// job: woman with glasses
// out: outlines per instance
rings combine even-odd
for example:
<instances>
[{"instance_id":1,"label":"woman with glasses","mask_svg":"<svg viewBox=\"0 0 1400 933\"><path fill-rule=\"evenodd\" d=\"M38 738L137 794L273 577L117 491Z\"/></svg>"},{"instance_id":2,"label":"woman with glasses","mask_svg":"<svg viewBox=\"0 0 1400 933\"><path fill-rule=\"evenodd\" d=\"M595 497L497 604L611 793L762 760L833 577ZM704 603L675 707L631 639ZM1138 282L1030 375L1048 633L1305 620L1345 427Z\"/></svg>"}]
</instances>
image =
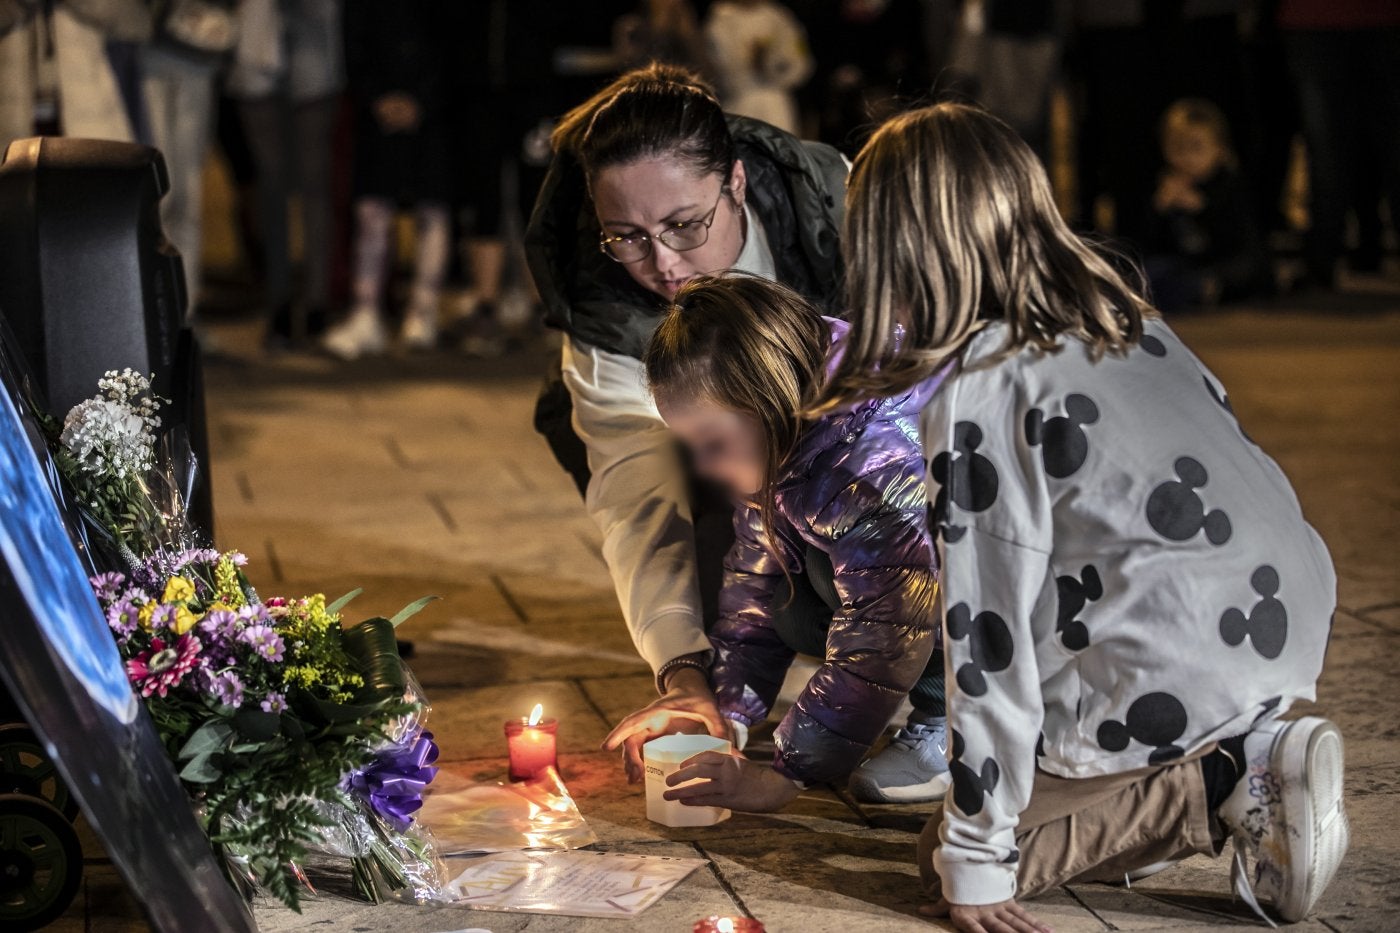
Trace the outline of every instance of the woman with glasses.
<instances>
[{"instance_id":1,"label":"woman with glasses","mask_svg":"<svg viewBox=\"0 0 1400 933\"><path fill-rule=\"evenodd\" d=\"M839 315L841 262L838 242L848 164L835 149L802 140L765 123L724 113L709 88L683 69L655 64L624 75L566 116L554 134L555 156L525 235L530 267L551 323L565 332L559 378L545 387L535 423L575 479L604 538L603 549L634 644L656 674L660 699L623 720L609 737L609 747L623 746L629 779L641 780L640 745L656 734L690 727L728 736L707 681L711 647L706 632L715 620L725 555L733 541L731 503L696 484L648 393L640 358L669 301L686 282L700 275L737 270L785 284L829 314ZM902 740L863 769L856 791L871 799L929 799L942 795L947 779L941 709L901 731ZM808 579L798 578L785 612L832 615L835 590L809 566Z\"/></svg>"}]
</instances>

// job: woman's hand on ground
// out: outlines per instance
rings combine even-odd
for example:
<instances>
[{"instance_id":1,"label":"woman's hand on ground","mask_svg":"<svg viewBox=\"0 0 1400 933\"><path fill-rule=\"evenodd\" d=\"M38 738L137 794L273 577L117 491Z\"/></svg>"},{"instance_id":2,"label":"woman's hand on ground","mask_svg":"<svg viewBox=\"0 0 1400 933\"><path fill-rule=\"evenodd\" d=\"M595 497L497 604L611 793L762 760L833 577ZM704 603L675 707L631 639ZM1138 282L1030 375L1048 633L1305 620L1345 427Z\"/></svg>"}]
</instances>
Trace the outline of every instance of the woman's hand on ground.
<instances>
[{"instance_id":1,"label":"woman's hand on ground","mask_svg":"<svg viewBox=\"0 0 1400 933\"><path fill-rule=\"evenodd\" d=\"M746 812L777 812L801 793L798 785L769 766L739 756L712 751L689 758L665 781L671 789L664 792L664 798L693 806L715 806ZM696 780L703 782L682 787L678 785Z\"/></svg>"},{"instance_id":2,"label":"woman's hand on ground","mask_svg":"<svg viewBox=\"0 0 1400 933\"><path fill-rule=\"evenodd\" d=\"M638 783L643 779L642 744L661 735L683 732L706 732L717 737L731 739L731 731L727 722L720 714L706 676L700 671L690 668L679 668L672 673L667 682L667 692L649 705L625 717L606 738L603 747L608 750L623 748L624 765L630 783Z\"/></svg>"},{"instance_id":3,"label":"woman's hand on ground","mask_svg":"<svg viewBox=\"0 0 1400 933\"><path fill-rule=\"evenodd\" d=\"M1013 900L987 905L954 905L941 898L936 904L921 906L918 912L925 917L948 918L957 930L963 933L1052 933L1051 928Z\"/></svg>"}]
</instances>

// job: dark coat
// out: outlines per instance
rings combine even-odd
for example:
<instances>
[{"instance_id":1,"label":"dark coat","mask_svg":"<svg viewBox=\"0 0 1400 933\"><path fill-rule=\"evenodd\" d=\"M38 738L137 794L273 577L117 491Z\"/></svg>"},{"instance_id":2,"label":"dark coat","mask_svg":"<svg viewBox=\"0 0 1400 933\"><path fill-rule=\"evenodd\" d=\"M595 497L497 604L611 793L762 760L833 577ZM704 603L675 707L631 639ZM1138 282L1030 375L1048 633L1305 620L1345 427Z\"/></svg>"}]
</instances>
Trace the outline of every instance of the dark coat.
<instances>
[{"instance_id":1,"label":"dark coat","mask_svg":"<svg viewBox=\"0 0 1400 933\"><path fill-rule=\"evenodd\" d=\"M571 154L555 156L536 203L524 238L529 266L545 307L546 321L586 344L640 359L665 307L664 300L637 285L625 271L598 250L599 230L580 166ZM829 313L840 313L842 267L839 246L848 165L836 150L821 143L806 142L761 121L732 115L727 119L748 178L748 199L764 229L773 252L778 278Z\"/></svg>"}]
</instances>

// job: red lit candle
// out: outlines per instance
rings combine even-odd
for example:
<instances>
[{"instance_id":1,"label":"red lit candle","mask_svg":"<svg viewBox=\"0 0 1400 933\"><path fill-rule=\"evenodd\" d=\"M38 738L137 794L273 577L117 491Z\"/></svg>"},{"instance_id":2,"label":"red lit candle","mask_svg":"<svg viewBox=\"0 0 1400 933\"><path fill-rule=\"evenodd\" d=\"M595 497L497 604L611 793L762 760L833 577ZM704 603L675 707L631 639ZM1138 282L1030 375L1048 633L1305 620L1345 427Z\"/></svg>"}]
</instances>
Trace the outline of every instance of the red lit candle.
<instances>
[{"instance_id":1,"label":"red lit candle","mask_svg":"<svg viewBox=\"0 0 1400 933\"><path fill-rule=\"evenodd\" d=\"M696 922L693 928L693 933L765 933L764 925L756 919L743 917L726 917L712 916Z\"/></svg>"},{"instance_id":2,"label":"red lit candle","mask_svg":"<svg viewBox=\"0 0 1400 933\"><path fill-rule=\"evenodd\" d=\"M549 769L557 767L556 738L558 720L551 718L542 718L542 704L537 704L528 718L509 720L505 724L509 755L509 776L511 781L526 781L536 778Z\"/></svg>"}]
</instances>

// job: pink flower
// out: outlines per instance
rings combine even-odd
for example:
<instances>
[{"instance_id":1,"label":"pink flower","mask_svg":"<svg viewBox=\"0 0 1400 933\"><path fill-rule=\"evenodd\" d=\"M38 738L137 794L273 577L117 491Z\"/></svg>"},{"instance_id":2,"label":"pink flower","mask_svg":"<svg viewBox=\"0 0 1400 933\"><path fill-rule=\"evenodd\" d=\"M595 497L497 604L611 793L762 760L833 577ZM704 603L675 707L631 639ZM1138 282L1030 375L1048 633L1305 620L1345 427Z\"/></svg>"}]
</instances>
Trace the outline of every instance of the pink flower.
<instances>
[{"instance_id":1,"label":"pink flower","mask_svg":"<svg viewBox=\"0 0 1400 933\"><path fill-rule=\"evenodd\" d=\"M126 581L124 574L114 572L108 572L90 578L90 583L93 587L99 599L105 602L109 602L116 599Z\"/></svg>"},{"instance_id":2,"label":"pink flower","mask_svg":"<svg viewBox=\"0 0 1400 933\"><path fill-rule=\"evenodd\" d=\"M186 633L168 647L163 639L156 637L152 638L150 648L126 663L127 673L132 684L139 688L143 697L150 697L153 693L165 698L170 689L180 685L185 676L197 665L201 644L198 639Z\"/></svg>"}]
</instances>

